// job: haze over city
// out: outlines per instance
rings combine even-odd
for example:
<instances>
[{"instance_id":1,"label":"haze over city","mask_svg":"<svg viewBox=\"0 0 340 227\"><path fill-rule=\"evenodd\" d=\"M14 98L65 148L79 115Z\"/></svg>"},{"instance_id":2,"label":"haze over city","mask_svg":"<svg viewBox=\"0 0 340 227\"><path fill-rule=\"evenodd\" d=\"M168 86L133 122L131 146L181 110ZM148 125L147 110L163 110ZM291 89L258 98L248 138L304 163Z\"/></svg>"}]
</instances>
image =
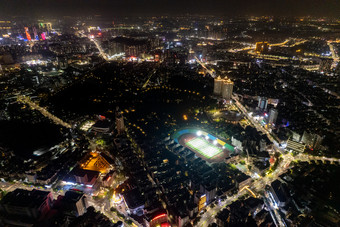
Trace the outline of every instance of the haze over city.
<instances>
[{"instance_id":1,"label":"haze over city","mask_svg":"<svg viewBox=\"0 0 340 227\"><path fill-rule=\"evenodd\" d=\"M339 61L340 39L340 4L338 0L270 0L259 1L241 0L183 1L119 0L108 1L53 0L38 1L0 0L0 226L69 227L119 227L128 226L155 227L294 226L340 226L340 184L337 179L340 173L340 66Z\"/></svg>"},{"instance_id":2,"label":"haze over city","mask_svg":"<svg viewBox=\"0 0 340 227\"><path fill-rule=\"evenodd\" d=\"M227 16L240 16L244 15L255 16L313 16L336 17L340 14L339 2L335 0L264 0L256 2L249 0L214 0L210 1L196 0L187 0L183 1L177 0L165 0L161 1L147 0L100 0L102 1L89 0L85 1L81 0L43 0L45 1L35 0L26 1L18 0L2 0L0 3L0 13L6 15L14 15L18 16L23 15L46 16L50 15L59 16L71 15L78 16L84 16L87 14L99 14L109 16L155 16L164 15L195 14Z\"/></svg>"}]
</instances>

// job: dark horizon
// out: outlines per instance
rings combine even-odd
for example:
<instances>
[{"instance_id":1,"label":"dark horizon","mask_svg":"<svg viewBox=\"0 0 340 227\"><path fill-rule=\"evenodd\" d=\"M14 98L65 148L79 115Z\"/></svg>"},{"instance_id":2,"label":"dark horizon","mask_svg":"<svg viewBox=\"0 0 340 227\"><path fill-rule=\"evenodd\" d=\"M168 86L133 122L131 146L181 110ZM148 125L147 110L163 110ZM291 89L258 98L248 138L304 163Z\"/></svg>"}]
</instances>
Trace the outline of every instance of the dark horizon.
<instances>
[{"instance_id":1,"label":"dark horizon","mask_svg":"<svg viewBox=\"0 0 340 227\"><path fill-rule=\"evenodd\" d=\"M16 0L0 0L0 15L31 16L60 16L69 15L82 16L96 14L111 16L154 16L163 15L198 14L222 16L229 16L251 15L258 16L262 15L275 16L311 16L336 17L340 15L340 2L336 0L271 0L254 1L248 0L213 0L209 1L197 0L190 0L186 1L172 0L159 1L149 0L126 0L122 1L114 0L104 0L100 1L90 0L43 0L32 0L28 1Z\"/></svg>"}]
</instances>

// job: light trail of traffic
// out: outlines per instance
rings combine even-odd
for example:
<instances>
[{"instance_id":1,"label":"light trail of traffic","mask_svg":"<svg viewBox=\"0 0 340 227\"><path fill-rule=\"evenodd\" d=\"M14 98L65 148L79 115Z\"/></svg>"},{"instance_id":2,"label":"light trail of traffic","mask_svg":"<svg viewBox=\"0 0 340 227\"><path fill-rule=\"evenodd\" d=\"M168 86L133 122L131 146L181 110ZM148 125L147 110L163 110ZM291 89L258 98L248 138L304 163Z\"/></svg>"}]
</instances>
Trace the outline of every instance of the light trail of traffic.
<instances>
[{"instance_id":1,"label":"light trail of traffic","mask_svg":"<svg viewBox=\"0 0 340 227\"><path fill-rule=\"evenodd\" d=\"M109 61L109 59L106 54L103 50L101 46L99 45L98 41L93 38L90 38L91 41L93 41L99 51L101 56L103 57L105 61Z\"/></svg>"}]
</instances>

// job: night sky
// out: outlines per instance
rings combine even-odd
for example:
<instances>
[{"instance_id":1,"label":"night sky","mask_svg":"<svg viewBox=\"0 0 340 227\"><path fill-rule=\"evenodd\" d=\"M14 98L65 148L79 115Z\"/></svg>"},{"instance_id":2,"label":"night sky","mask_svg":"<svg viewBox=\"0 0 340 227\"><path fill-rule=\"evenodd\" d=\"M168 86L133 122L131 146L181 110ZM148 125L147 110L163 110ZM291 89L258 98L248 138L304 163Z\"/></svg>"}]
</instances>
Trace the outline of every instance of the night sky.
<instances>
[{"instance_id":1,"label":"night sky","mask_svg":"<svg viewBox=\"0 0 340 227\"><path fill-rule=\"evenodd\" d=\"M331 16L340 17L340 0L0 0L0 15L26 15L37 16L42 15L46 16L51 15L57 16L60 15L82 15L91 14L114 15L144 15L185 14L183 13L198 14L233 15L246 15L301 16L311 15L314 16Z\"/></svg>"}]
</instances>

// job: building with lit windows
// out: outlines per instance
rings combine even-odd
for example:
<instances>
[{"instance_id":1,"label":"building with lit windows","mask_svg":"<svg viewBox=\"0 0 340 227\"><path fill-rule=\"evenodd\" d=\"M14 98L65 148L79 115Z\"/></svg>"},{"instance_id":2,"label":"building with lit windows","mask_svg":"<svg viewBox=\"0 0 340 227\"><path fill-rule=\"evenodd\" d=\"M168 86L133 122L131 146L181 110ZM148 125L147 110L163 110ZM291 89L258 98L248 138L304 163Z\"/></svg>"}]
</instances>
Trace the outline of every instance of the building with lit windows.
<instances>
[{"instance_id":1,"label":"building with lit windows","mask_svg":"<svg viewBox=\"0 0 340 227\"><path fill-rule=\"evenodd\" d=\"M278 115L278 111L275 109L271 109L269 113L268 124L274 124L275 126L276 122Z\"/></svg>"},{"instance_id":2,"label":"building with lit windows","mask_svg":"<svg viewBox=\"0 0 340 227\"><path fill-rule=\"evenodd\" d=\"M259 97L258 100L258 108L262 110L266 110L267 108L268 103L268 99L264 97Z\"/></svg>"},{"instance_id":3,"label":"building with lit windows","mask_svg":"<svg viewBox=\"0 0 340 227\"><path fill-rule=\"evenodd\" d=\"M92 124L91 131L93 131L99 133L110 133L113 125L109 119L106 119L105 117L100 119L93 125Z\"/></svg>"},{"instance_id":4,"label":"building with lit windows","mask_svg":"<svg viewBox=\"0 0 340 227\"><path fill-rule=\"evenodd\" d=\"M86 211L89 206L88 205L87 199L85 195L82 191L76 190L70 190L65 193L61 200L62 208L66 214L67 213L68 213L73 216L77 217L82 215L87 212Z\"/></svg>"},{"instance_id":5,"label":"building with lit windows","mask_svg":"<svg viewBox=\"0 0 340 227\"><path fill-rule=\"evenodd\" d=\"M102 180L102 186L105 187L111 187L112 183L113 184L116 174L117 173L113 170L112 170L104 176Z\"/></svg>"},{"instance_id":6,"label":"building with lit windows","mask_svg":"<svg viewBox=\"0 0 340 227\"><path fill-rule=\"evenodd\" d=\"M256 44L255 51L259 53L264 53L268 52L269 48L269 43L267 42L257 42Z\"/></svg>"},{"instance_id":7,"label":"building with lit windows","mask_svg":"<svg viewBox=\"0 0 340 227\"><path fill-rule=\"evenodd\" d=\"M143 215L144 211L143 211L145 202L143 197L142 196L142 195L138 189L139 188L135 188L133 189L123 193L124 202L127 208L128 208L128 212L131 214L134 214L139 216Z\"/></svg>"},{"instance_id":8,"label":"building with lit windows","mask_svg":"<svg viewBox=\"0 0 340 227\"><path fill-rule=\"evenodd\" d=\"M304 132L302 136L301 141L301 142L305 144L310 147L314 148L315 149L319 148L322 142L324 137L321 136L317 134L305 131Z\"/></svg>"},{"instance_id":9,"label":"building with lit windows","mask_svg":"<svg viewBox=\"0 0 340 227\"><path fill-rule=\"evenodd\" d=\"M198 210L199 212L203 209L204 209L207 204L207 199L206 194L202 194L204 195L198 196L197 197L198 203L197 201L198 206Z\"/></svg>"},{"instance_id":10,"label":"building with lit windows","mask_svg":"<svg viewBox=\"0 0 340 227\"><path fill-rule=\"evenodd\" d=\"M9 37L10 32L11 34L12 25L11 21L4 20L0 20L0 38L5 37Z\"/></svg>"},{"instance_id":11,"label":"building with lit windows","mask_svg":"<svg viewBox=\"0 0 340 227\"><path fill-rule=\"evenodd\" d=\"M333 59L329 59L325 58L326 59L322 59L320 60L319 71L322 72L331 72L333 61Z\"/></svg>"},{"instance_id":12,"label":"building with lit windows","mask_svg":"<svg viewBox=\"0 0 340 227\"><path fill-rule=\"evenodd\" d=\"M219 95L221 95L222 91L223 79L220 78L222 77L218 77L214 79L214 94Z\"/></svg>"},{"instance_id":13,"label":"building with lit windows","mask_svg":"<svg viewBox=\"0 0 340 227\"><path fill-rule=\"evenodd\" d=\"M52 30L52 23L46 22L41 22L43 23L39 23L39 28L42 29L49 31L48 32Z\"/></svg>"},{"instance_id":14,"label":"building with lit windows","mask_svg":"<svg viewBox=\"0 0 340 227\"><path fill-rule=\"evenodd\" d=\"M116 113L116 127L118 134L123 134L125 131L124 119L122 113L121 113L119 108L117 106Z\"/></svg>"},{"instance_id":15,"label":"building with lit windows","mask_svg":"<svg viewBox=\"0 0 340 227\"><path fill-rule=\"evenodd\" d=\"M98 171L96 172L106 173L110 171L113 167L113 160L107 156L103 153L94 152L90 152L82 159L80 163L81 163L80 167L85 170Z\"/></svg>"},{"instance_id":16,"label":"building with lit windows","mask_svg":"<svg viewBox=\"0 0 340 227\"><path fill-rule=\"evenodd\" d=\"M13 191L8 193L4 197L0 202L0 226L32 226L40 219L50 211L52 205L53 197L51 192L36 190L29 191L22 189L17 189Z\"/></svg>"},{"instance_id":17,"label":"building with lit windows","mask_svg":"<svg viewBox=\"0 0 340 227\"><path fill-rule=\"evenodd\" d=\"M287 149L289 151L293 151L301 153L304 152L305 148L305 145L295 141L288 139L287 144L286 150Z\"/></svg>"},{"instance_id":18,"label":"building with lit windows","mask_svg":"<svg viewBox=\"0 0 340 227\"><path fill-rule=\"evenodd\" d=\"M144 222L145 226L150 227L167 227L171 226L168 220L168 216L166 211L162 209L160 210L158 210L150 214L145 214L144 218Z\"/></svg>"},{"instance_id":19,"label":"building with lit windows","mask_svg":"<svg viewBox=\"0 0 340 227\"><path fill-rule=\"evenodd\" d=\"M234 84L230 79L226 78L222 79L219 77L218 77L214 79L214 94L217 95L221 96L225 99L230 99L232 98L233 86Z\"/></svg>"},{"instance_id":20,"label":"building with lit windows","mask_svg":"<svg viewBox=\"0 0 340 227\"><path fill-rule=\"evenodd\" d=\"M228 80L224 80L223 82L222 91L222 96L223 98L228 100L232 98L233 87L234 83L229 79Z\"/></svg>"}]
</instances>

